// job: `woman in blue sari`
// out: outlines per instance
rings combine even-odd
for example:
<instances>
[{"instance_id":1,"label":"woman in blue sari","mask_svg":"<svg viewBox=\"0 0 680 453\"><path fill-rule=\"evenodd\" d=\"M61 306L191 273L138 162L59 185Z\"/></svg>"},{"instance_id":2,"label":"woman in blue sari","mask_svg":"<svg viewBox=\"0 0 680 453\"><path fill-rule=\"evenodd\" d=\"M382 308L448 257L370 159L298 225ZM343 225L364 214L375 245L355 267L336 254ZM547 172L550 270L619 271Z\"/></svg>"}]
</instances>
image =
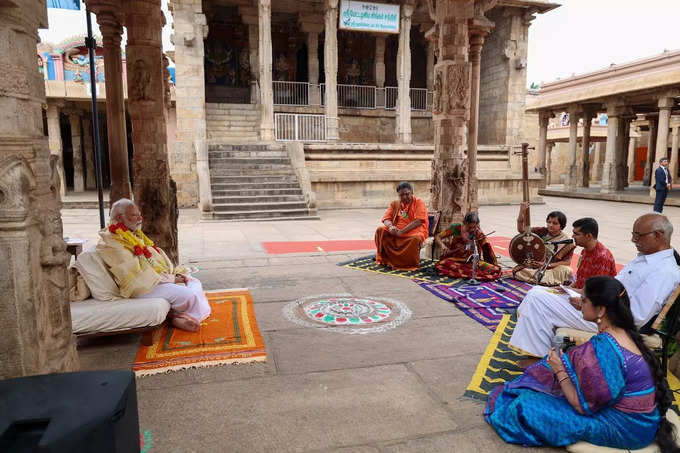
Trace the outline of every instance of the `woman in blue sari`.
<instances>
[{"instance_id":1,"label":"woman in blue sari","mask_svg":"<svg viewBox=\"0 0 680 453\"><path fill-rule=\"evenodd\" d=\"M506 442L532 446L565 446L582 440L597 445L631 450L645 447L656 439L663 453L680 451L674 443L672 427L664 416L673 399L657 358L644 344L634 325L629 299L622 284L613 277L598 276L586 280L582 311L584 319L597 323L599 333L587 342L564 353L557 353L554 349L540 362L528 368L522 376L495 389L490 395L484 414L487 421Z\"/></svg>"}]
</instances>

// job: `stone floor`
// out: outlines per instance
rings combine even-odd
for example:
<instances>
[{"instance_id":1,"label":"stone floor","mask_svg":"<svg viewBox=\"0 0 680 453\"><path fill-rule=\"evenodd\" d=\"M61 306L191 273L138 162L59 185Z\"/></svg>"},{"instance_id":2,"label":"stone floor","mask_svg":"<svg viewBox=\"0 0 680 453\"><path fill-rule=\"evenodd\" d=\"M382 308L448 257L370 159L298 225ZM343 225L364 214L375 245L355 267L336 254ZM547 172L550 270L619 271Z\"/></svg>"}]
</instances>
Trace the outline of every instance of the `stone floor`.
<instances>
[{"instance_id":1,"label":"stone floor","mask_svg":"<svg viewBox=\"0 0 680 453\"><path fill-rule=\"evenodd\" d=\"M137 382L141 430L150 430L153 444L149 452L409 452L534 451L504 444L481 418L482 404L461 397L490 338L491 332L407 279L392 277L338 267L336 263L367 252L268 255L260 243L268 241L371 239L382 210L320 210L320 221L251 223L201 222L195 210L183 210L179 219L180 253L183 261L192 261L201 269L198 275L207 289L248 287L253 297L258 324L264 339L269 360L265 363L195 369L141 378ZM388 297L405 303L414 312L411 319L396 329L379 334L346 335L295 326L282 316L282 306L299 297L336 292ZM629 238L633 220L651 208L640 204L545 197L546 204L532 207L533 224L541 224L548 211L562 208L571 220L590 215L600 220L602 241L610 247L619 263L625 263L636 255ZM82 369L130 369L140 340L136 335L92 341L79 347ZM96 241L97 210L63 210L64 235ZM517 206L490 206L479 209L485 231L511 237L514 233ZM680 208L670 206L666 212L675 224L680 220ZM678 235L672 243L680 245Z\"/></svg>"}]
</instances>

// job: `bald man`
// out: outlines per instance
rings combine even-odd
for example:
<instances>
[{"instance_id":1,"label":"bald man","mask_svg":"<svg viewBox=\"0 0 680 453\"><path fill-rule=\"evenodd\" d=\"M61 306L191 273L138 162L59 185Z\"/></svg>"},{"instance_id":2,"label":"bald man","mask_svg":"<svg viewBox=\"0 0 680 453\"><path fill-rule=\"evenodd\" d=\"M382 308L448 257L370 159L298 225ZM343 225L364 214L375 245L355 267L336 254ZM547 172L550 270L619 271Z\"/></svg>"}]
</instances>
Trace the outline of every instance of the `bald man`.
<instances>
[{"instance_id":1,"label":"bald man","mask_svg":"<svg viewBox=\"0 0 680 453\"><path fill-rule=\"evenodd\" d=\"M680 282L680 271L670 244L673 226L663 214L651 213L640 217L634 222L631 239L640 253L615 276L624 286L628 294L635 323L638 329L644 326L659 313L667 297ZM597 324L584 320L581 311L574 307L580 305L566 297L545 298L529 297L531 290L520 305L518 311L519 318L509 344L536 357L542 357L549 353L555 328L568 327L586 331L597 332Z\"/></svg>"}]
</instances>

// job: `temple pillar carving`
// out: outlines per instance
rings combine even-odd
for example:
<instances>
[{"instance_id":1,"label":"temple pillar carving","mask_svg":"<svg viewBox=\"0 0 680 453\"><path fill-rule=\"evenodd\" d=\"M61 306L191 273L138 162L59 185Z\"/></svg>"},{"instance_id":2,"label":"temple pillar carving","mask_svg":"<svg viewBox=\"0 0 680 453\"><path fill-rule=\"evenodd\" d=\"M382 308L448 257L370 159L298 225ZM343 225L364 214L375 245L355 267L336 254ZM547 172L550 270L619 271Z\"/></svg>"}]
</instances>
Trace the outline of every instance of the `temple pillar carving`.
<instances>
[{"instance_id":1,"label":"temple pillar carving","mask_svg":"<svg viewBox=\"0 0 680 453\"><path fill-rule=\"evenodd\" d=\"M411 112L410 85L411 73L411 55L410 40L411 20L415 6L409 2L402 4L401 11L398 52L397 57L397 69L398 91L396 111L396 137L398 143L412 143Z\"/></svg>"},{"instance_id":2,"label":"temple pillar carving","mask_svg":"<svg viewBox=\"0 0 680 453\"><path fill-rule=\"evenodd\" d=\"M635 165L635 156L637 148L637 137L629 137L628 149L627 164L628 169L627 180L627 186L634 181Z\"/></svg>"},{"instance_id":3,"label":"temple pillar carving","mask_svg":"<svg viewBox=\"0 0 680 453\"><path fill-rule=\"evenodd\" d=\"M77 371L79 364L72 331L68 289L67 267L70 258L63 239L60 192L61 176L58 171L59 153L52 154L43 129L42 106L45 102L45 83L42 75L36 70L35 55L38 38L37 28L47 28L47 12L44 2L16 2L0 2L0 41L7 44L0 46L0 60L5 63L3 76L0 80L0 111L3 119L0 123L0 286L2 290L0 353L1 358L0 379L60 372ZM53 124L58 110L52 107L50 115ZM55 136L50 138L51 144L57 144Z\"/></svg>"},{"instance_id":4,"label":"temple pillar carving","mask_svg":"<svg viewBox=\"0 0 680 453\"><path fill-rule=\"evenodd\" d=\"M325 86L324 101L324 110L326 118L327 130L327 135L326 137L328 141L339 141L338 99L337 92L337 80L338 60L337 37L338 5L338 0L325 0L325 30L324 53Z\"/></svg>"},{"instance_id":5,"label":"temple pillar carving","mask_svg":"<svg viewBox=\"0 0 680 453\"><path fill-rule=\"evenodd\" d=\"M132 127L132 139L135 151L133 165L135 186L134 191L134 199L142 214L144 231L159 246L164 249L172 261L177 263L177 188L175 182L171 179L168 161L164 80L166 76L163 61L161 33L165 21L161 8L161 0L125 0L125 20L128 36L126 50L128 65L128 101Z\"/></svg>"},{"instance_id":6,"label":"temple pillar carving","mask_svg":"<svg viewBox=\"0 0 680 453\"><path fill-rule=\"evenodd\" d=\"M74 192L84 192L84 184L83 163L81 141L82 140L81 133L80 112L72 112L69 114L69 118L71 133L71 138L73 158L73 170L74 186L73 188Z\"/></svg>"},{"instance_id":7,"label":"temple pillar carving","mask_svg":"<svg viewBox=\"0 0 680 453\"><path fill-rule=\"evenodd\" d=\"M374 67L376 86L379 88L384 88L385 80L385 61L386 37L383 35L376 35L375 38L375 69Z\"/></svg>"},{"instance_id":8,"label":"temple pillar carving","mask_svg":"<svg viewBox=\"0 0 680 453\"><path fill-rule=\"evenodd\" d=\"M580 111L578 106L570 106L569 111L569 138L568 147L567 170L567 175L565 183L565 191L574 191L578 184L578 169L577 160L578 138L578 124Z\"/></svg>"},{"instance_id":9,"label":"temple pillar carving","mask_svg":"<svg viewBox=\"0 0 680 453\"><path fill-rule=\"evenodd\" d=\"M274 141L274 136L273 86L272 79L272 48L271 25L271 0L258 0L258 40L259 74L260 114L260 139L263 141Z\"/></svg>"},{"instance_id":10,"label":"temple pillar carving","mask_svg":"<svg viewBox=\"0 0 680 453\"><path fill-rule=\"evenodd\" d=\"M554 142L548 142L546 145L546 169L545 184L549 186L552 182L552 177L551 173L552 167L552 153L554 146Z\"/></svg>"},{"instance_id":11,"label":"temple pillar carving","mask_svg":"<svg viewBox=\"0 0 680 453\"><path fill-rule=\"evenodd\" d=\"M619 118L616 157L616 190L619 191L623 190L628 184L628 165L627 167L628 156L631 116L623 116Z\"/></svg>"},{"instance_id":12,"label":"temple pillar carving","mask_svg":"<svg viewBox=\"0 0 680 453\"><path fill-rule=\"evenodd\" d=\"M617 135L621 113L620 108L616 105L607 105L608 122L607 127L607 136L605 156L602 173L601 193L612 193L616 191L616 165Z\"/></svg>"},{"instance_id":13,"label":"temple pillar carving","mask_svg":"<svg viewBox=\"0 0 680 453\"><path fill-rule=\"evenodd\" d=\"M601 182L602 176L603 167L605 155L605 142L596 142L595 147L595 155L593 160L594 162L591 174L591 180Z\"/></svg>"},{"instance_id":14,"label":"temple pillar carving","mask_svg":"<svg viewBox=\"0 0 680 453\"><path fill-rule=\"evenodd\" d=\"M319 85L319 60L318 47L319 35L323 30L324 27L321 18L316 16L310 17L304 16L305 19L313 20L313 22L305 21L301 23L301 31L306 32L306 37L308 56L308 67L309 99L309 104L317 106L321 104L321 95Z\"/></svg>"},{"instance_id":15,"label":"temple pillar carving","mask_svg":"<svg viewBox=\"0 0 680 453\"><path fill-rule=\"evenodd\" d=\"M587 188L590 184L590 156L591 134L591 128L593 116L593 112L587 109L585 109L583 117L583 128L581 144L580 167L578 170L578 186Z\"/></svg>"},{"instance_id":16,"label":"temple pillar carving","mask_svg":"<svg viewBox=\"0 0 680 453\"><path fill-rule=\"evenodd\" d=\"M47 106L47 119L49 142L49 149L51 154L58 157L55 160L56 169L59 181L59 186L60 196L64 198L66 191L66 186L63 159L63 148L61 132L60 111L64 104L59 104L49 103Z\"/></svg>"},{"instance_id":17,"label":"temple pillar carving","mask_svg":"<svg viewBox=\"0 0 680 453\"><path fill-rule=\"evenodd\" d=\"M106 73L106 103L107 133L111 187L110 188L109 199L111 204L121 198L131 198L132 194L129 172L125 110L125 102L122 78L123 74L122 63L121 40L123 31L119 17L120 11L120 5L117 1L105 0L91 1L87 3L95 13L102 34L104 50L104 61Z\"/></svg>"},{"instance_id":18,"label":"temple pillar carving","mask_svg":"<svg viewBox=\"0 0 680 453\"><path fill-rule=\"evenodd\" d=\"M541 111L539 114L539 134L537 148L537 164L539 173L543 176L543 180L540 186L545 187L549 182L547 166L547 155L546 151L547 143L547 132L550 116L550 112L545 112Z\"/></svg>"},{"instance_id":19,"label":"temple pillar carving","mask_svg":"<svg viewBox=\"0 0 680 453\"><path fill-rule=\"evenodd\" d=\"M85 186L86 190L96 190L96 181L94 159L94 153L91 115L88 111L88 114L82 117L82 130L83 152L85 160Z\"/></svg>"}]
</instances>

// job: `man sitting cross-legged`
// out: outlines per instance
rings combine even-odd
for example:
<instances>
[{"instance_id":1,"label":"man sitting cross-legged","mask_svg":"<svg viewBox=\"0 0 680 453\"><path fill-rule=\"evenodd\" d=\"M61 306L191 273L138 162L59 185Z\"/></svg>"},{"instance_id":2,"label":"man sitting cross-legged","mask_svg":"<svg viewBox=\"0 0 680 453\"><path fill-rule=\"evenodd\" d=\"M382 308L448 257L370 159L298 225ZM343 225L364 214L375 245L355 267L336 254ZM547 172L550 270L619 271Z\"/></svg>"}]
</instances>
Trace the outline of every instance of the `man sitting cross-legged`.
<instances>
[{"instance_id":1,"label":"man sitting cross-legged","mask_svg":"<svg viewBox=\"0 0 680 453\"><path fill-rule=\"evenodd\" d=\"M188 275L182 267L175 267L163 250L156 246L141 230L142 217L136 205L130 199L120 199L111 206L109 227L100 231L100 239L96 249L117 283L122 297L129 298L163 298L171 304L170 316L175 327L194 332L200 329L200 323L210 315L211 309L203 291L200 281Z\"/></svg>"},{"instance_id":2,"label":"man sitting cross-legged","mask_svg":"<svg viewBox=\"0 0 680 453\"><path fill-rule=\"evenodd\" d=\"M645 325L658 313L669 294L680 282L680 271L670 244L673 227L667 218L661 214L651 213L639 217L633 225L632 240L640 254L620 271L616 277L625 287L631 302L631 310L638 329ZM559 290L553 290L542 288L533 288L525 297L518 310L518 321L510 341L511 345L537 357L543 357L550 351L554 328L568 327L597 333L597 324L584 320L580 310L580 298L570 299ZM586 249L581 261L577 282L584 282L590 277L612 272L612 266L608 264L585 264L585 260L595 259L601 263L609 261L605 254L601 254L599 259L595 258L594 252ZM574 222L575 232L582 232L589 227L579 226ZM579 233L574 235L575 239L580 237Z\"/></svg>"}]
</instances>

